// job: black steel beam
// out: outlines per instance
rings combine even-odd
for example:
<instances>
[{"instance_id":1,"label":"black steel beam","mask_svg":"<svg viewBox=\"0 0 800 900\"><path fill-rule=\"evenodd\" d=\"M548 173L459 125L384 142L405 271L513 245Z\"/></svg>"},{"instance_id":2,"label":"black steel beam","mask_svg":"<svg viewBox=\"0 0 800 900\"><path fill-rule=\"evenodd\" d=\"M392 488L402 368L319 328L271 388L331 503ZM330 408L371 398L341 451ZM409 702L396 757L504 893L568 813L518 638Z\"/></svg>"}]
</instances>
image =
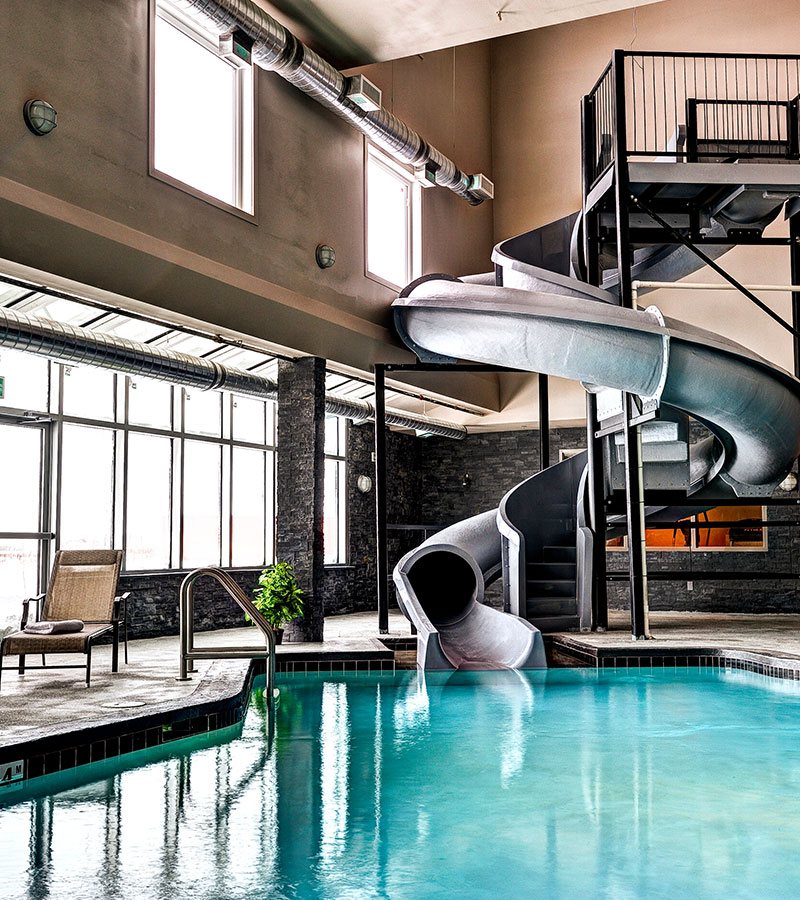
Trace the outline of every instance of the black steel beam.
<instances>
[{"instance_id":1,"label":"black steel beam","mask_svg":"<svg viewBox=\"0 0 800 900\"><path fill-rule=\"evenodd\" d=\"M649 637L648 609L647 568L645 545L645 516L640 426L629 421L639 414L632 396L624 393L623 399L626 421L624 432L625 456L625 485L626 489L631 623L632 638L636 640ZM627 152L627 125L624 51L614 50L612 64L614 129L613 138L615 177L616 234L617 244L617 266L621 305L626 308L633 309L632 274L633 254L629 232L629 211L630 191Z\"/></svg>"},{"instance_id":2,"label":"black steel beam","mask_svg":"<svg viewBox=\"0 0 800 900\"><path fill-rule=\"evenodd\" d=\"M377 597L378 603L378 621L379 633L388 634L388 615L389 589L388 576L387 497L386 433L385 410L385 365L375 363L374 368L375 394L374 443L375 463L376 542Z\"/></svg>"},{"instance_id":3,"label":"black steel beam","mask_svg":"<svg viewBox=\"0 0 800 900\"><path fill-rule=\"evenodd\" d=\"M596 395L587 392L586 399L588 463L588 483L591 525L593 533L592 574L592 628L603 632L608 626L608 602L606 586L606 556L607 550L603 440L596 435L598 424Z\"/></svg>"},{"instance_id":4,"label":"black steel beam","mask_svg":"<svg viewBox=\"0 0 800 900\"><path fill-rule=\"evenodd\" d=\"M538 377L539 423L540 455L540 471L550 467L550 425L549 402L549 383L548 376L540 373Z\"/></svg>"},{"instance_id":5,"label":"black steel beam","mask_svg":"<svg viewBox=\"0 0 800 900\"><path fill-rule=\"evenodd\" d=\"M800 527L800 520L788 520L741 519L737 520L714 520L706 522L694 522L687 520L679 520L669 523L647 523L647 530L675 530L679 529L694 530L706 530L724 528L729 528L745 526L749 528L786 527ZM649 548L656 551L661 548Z\"/></svg>"},{"instance_id":6,"label":"black steel beam","mask_svg":"<svg viewBox=\"0 0 800 900\"><path fill-rule=\"evenodd\" d=\"M650 579L656 581L725 581L754 580L800 580L800 573L755 571L739 572L717 572L705 570L699 571L663 570L665 571L654 571L649 574ZM607 581L626 581L629 577L627 570L618 570L607 573Z\"/></svg>"},{"instance_id":7,"label":"black steel beam","mask_svg":"<svg viewBox=\"0 0 800 900\"><path fill-rule=\"evenodd\" d=\"M790 260L791 284L795 285L800 283L800 212L790 217L789 222ZM794 330L793 337L793 349L794 373L796 377L800 377L800 292L794 291L792 295L792 325Z\"/></svg>"},{"instance_id":8,"label":"black steel beam","mask_svg":"<svg viewBox=\"0 0 800 900\"><path fill-rule=\"evenodd\" d=\"M732 497L720 498L687 496L685 492L652 490L646 492L647 504L651 506L672 507L695 507L702 506L707 508L727 506L765 506L769 507L792 506L800 506L800 498L767 498L763 497L747 498ZM617 492L614 497L609 497L606 504L608 510L622 512L623 499L622 492Z\"/></svg>"},{"instance_id":9,"label":"black steel beam","mask_svg":"<svg viewBox=\"0 0 800 900\"><path fill-rule=\"evenodd\" d=\"M497 365L450 363L421 363L399 363L382 365L384 372L453 372L484 372L488 373L495 372L519 372L520 370Z\"/></svg>"},{"instance_id":10,"label":"black steel beam","mask_svg":"<svg viewBox=\"0 0 800 900\"><path fill-rule=\"evenodd\" d=\"M635 197L631 196L631 202L639 209L648 215L668 233L686 247L754 304L782 327L788 331L797 339L799 334L798 330L795 326L791 325L724 269L699 249L694 242L683 236L671 226L660 216ZM735 239L730 243L736 243Z\"/></svg>"}]
</instances>

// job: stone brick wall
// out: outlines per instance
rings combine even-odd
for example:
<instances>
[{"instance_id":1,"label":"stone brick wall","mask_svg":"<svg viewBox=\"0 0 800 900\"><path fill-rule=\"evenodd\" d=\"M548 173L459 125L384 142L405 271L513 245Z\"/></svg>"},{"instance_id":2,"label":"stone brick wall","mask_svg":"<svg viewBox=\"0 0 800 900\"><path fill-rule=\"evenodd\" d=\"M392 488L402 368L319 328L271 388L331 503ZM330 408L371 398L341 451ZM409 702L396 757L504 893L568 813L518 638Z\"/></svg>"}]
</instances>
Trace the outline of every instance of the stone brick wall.
<instances>
[{"instance_id":1,"label":"stone brick wall","mask_svg":"<svg viewBox=\"0 0 800 900\"><path fill-rule=\"evenodd\" d=\"M178 631L178 606L180 587L186 572L169 572L156 574L126 575L120 578L119 592L131 591L128 605L129 637L136 638L176 635ZM246 623L238 606L229 598L220 585L209 578L197 580L195 587L195 627L198 632L220 628L243 627ZM241 570L232 572L235 581L248 593L256 586L260 570Z\"/></svg>"},{"instance_id":2,"label":"stone brick wall","mask_svg":"<svg viewBox=\"0 0 800 900\"><path fill-rule=\"evenodd\" d=\"M304 592L304 616L286 628L284 641L321 641L323 637L324 609L323 582L323 497L325 402L325 360L315 357L307 357L295 360L280 360L278 371L278 441L276 495L276 518L278 523L276 549L276 560L289 562L294 568L296 577Z\"/></svg>"},{"instance_id":3,"label":"stone brick wall","mask_svg":"<svg viewBox=\"0 0 800 900\"><path fill-rule=\"evenodd\" d=\"M539 436L536 430L474 434L459 442L440 438L421 439L391 431L387 437L389 525L446 525L496 506L506 491L539 469ZM800 593L797 582L768 580L768 572L800 572L800 528L775 528L768 530L768 551L648 551L650 571L686 569L686 582L650 582L651 609L744 612L800 612ZM365 494L355 486L359 475L374 477L373 425L348 425L349 562L346 566L325 567L316 587L326 614L376 610L374 488ZM138 637L177 632L177 600L182 574L173 574L124 577L121 589L131 590L131 633ZM241 614L215 584L200 581L197 590L197 629L241 626ZM691 570L764 571L765 579L756 581L694 581L690 591ZM560 449L580 449L586 444L583 428L554 429L551 438L551 459L558 462ZM420 532L389 530L389 572L402 555L422 540ZM623 583L609 584L609 604L617 609L627 607L627 586ZM776 507L768 511L768 519L800 519L794 507ZM249 591L256 585L258 571L235 572L236 581ZM609 553L609 568L625 568L627 561L626 553ZM499 583L489 590L487 601L499 606L501 591ZM464 475L470 475L468 487L464 485Z\"/></svg>"},{"instance_id":4,"label":"stone brick wall","mask_svg":"<svg viewBox=\"0 0 800 900\"><path fill-rule=\"evenodd\" d=\"M367 475L374 480L374 428L372 424L354 425L350 423L348 427L347 471L349 550L348 566L326 566L324 578L324 602L326 615L348 612L377 610L375 527L375 487L365 494L357 489L359 475ZM420 441L410 435L388 432L387 437L387 470L390 474L387 485L387 504L390 524L418 524L420 520L421 471L419 463ZM389 567L390 573L397 561L418 542L416 532L389 531ZM392 589L390 599L395 596Z\"/></svg>"},{"instance_id":5,"label":"stone brick wall","mask_svg":"<svg viewBox=\"0 0 800 900\"><path fill-rule=\"evenodd\" d=\"M686 571L686 581L649 581L649 602L651 610L664 611L736 612L743 613L800 613L800 588L795 581L768 579L768 572L797 572L800 579L800 529L793 527L767 528L767 551L747 550L648 550L648 571ZM764 573L765 578L756 580L692 580L692 571L718 572ZM629 609L628 584L616 582L608 585L609 607L619 609ZM767 507L765 518L772 521L795 521L799 519L798 509L788 506ZM615 570L628 568L626 552L612 551L608 553L608 569ZM705 427L693 420L690 430L690 442L699 440L710 434ZM778 490L775 497L800 500L797 490L788 493Z\"/></svg>"}]
</instances>

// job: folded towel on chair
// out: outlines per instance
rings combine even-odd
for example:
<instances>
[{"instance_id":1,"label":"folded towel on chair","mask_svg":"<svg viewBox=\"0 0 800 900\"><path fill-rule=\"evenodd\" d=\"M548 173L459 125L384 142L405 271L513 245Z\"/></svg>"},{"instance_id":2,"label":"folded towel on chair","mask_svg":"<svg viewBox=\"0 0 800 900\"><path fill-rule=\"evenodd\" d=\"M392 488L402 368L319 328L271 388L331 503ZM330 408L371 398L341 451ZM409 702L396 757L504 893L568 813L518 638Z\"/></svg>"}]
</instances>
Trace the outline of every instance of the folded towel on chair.
<instances>
[{"instance_id":1,"label":"folded towel on chair","mask_svg":"<svg viewBox=\"0 0 800 900\"><path fill-rule=\"evenodd\" d=\"M84 622L80 620L62 620L60 621L43 621L27 624L23 630L26 634L41 635L71 633L80 632L84 626Z\"/></svg>"}]
</instances>

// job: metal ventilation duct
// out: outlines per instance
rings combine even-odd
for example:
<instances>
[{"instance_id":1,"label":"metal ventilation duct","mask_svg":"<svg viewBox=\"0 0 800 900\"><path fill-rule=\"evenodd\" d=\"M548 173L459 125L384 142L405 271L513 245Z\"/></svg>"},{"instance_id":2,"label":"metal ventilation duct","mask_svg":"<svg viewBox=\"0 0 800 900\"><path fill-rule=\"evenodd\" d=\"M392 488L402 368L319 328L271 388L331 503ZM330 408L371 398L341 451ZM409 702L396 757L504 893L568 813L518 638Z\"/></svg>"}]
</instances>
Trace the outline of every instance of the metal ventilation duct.
<instances>
[{"instance_id":1,"label":"metal ventilation duct","mask_svg":"<svg viewBox=\"0 0 800 900\"><path fill-rule=\"evenodd\" d=\"M224 389L235 393L276 400L278 388L276 380L226 366L210 360L55 321L17 314L0 306L0 347L32 353L65 363L91 365L205 390ZM422 433L461 440L467 433L465 427L403 412L386 410L386 423ZM374 421L374 407L367 401L326 394L326 413L360 422Z\"/></svg>"},{"instance_id":2,"label":"metal ventilation duct","mask_svg":"<svg viewBox=\"0 0 800 900\"><path fill-rule=\"evenodd\" d=\"M435 183L448 188L475 206L488 195L473 189L480 181L479 177L463 173L454 163L399 119L382 108L369 112L362 109L346 97L347 78L316 53L301 42L287 29L251 0L172 0L173 4L208 29L221 35L240 29L253 40L252 58L260 67L274 72L346 120L397 159L419 168L428 165L435 171Z\"/></svg>"}]
</instances>

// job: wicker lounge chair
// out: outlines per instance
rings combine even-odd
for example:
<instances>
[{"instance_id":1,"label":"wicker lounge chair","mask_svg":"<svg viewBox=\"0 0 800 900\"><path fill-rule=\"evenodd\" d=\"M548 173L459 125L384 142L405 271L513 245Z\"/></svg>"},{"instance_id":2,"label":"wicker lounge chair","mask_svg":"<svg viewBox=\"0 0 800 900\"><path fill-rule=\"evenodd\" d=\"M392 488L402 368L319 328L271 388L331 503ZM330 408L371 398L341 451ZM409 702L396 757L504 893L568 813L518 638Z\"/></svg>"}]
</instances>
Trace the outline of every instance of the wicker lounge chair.
<instances>
[{"instance_id":1,"label":"wicker lounge chair","mask_svg":"<svg viewBox=\"0 0 800 900\"><path fill-rule=\"evenodd\" d=\"M103 634L112 631L112 672L118 672L119 629L120 621L124 624L125 660L127 664L127 618L125 606L128 595L115 596L122 562L122 551L114 550L57 551L47 593L24 601L20 628L24 629L28 621L31 602L37 603L36 621L53 622L79 618L84 624L79 632L50 634L30 634L21 630L10 634L0 641L0 678L3 668L2 664L4 656L19 655L19 663L16 668L20 675L26 671L26 654L42 654L42 665L27 667L32 669L55 668L85 668L81 665L67 665L47 666L45 654L82 653L86 655L86 686L90 685L92 644Z\"/></svg>"}]
</instances>

